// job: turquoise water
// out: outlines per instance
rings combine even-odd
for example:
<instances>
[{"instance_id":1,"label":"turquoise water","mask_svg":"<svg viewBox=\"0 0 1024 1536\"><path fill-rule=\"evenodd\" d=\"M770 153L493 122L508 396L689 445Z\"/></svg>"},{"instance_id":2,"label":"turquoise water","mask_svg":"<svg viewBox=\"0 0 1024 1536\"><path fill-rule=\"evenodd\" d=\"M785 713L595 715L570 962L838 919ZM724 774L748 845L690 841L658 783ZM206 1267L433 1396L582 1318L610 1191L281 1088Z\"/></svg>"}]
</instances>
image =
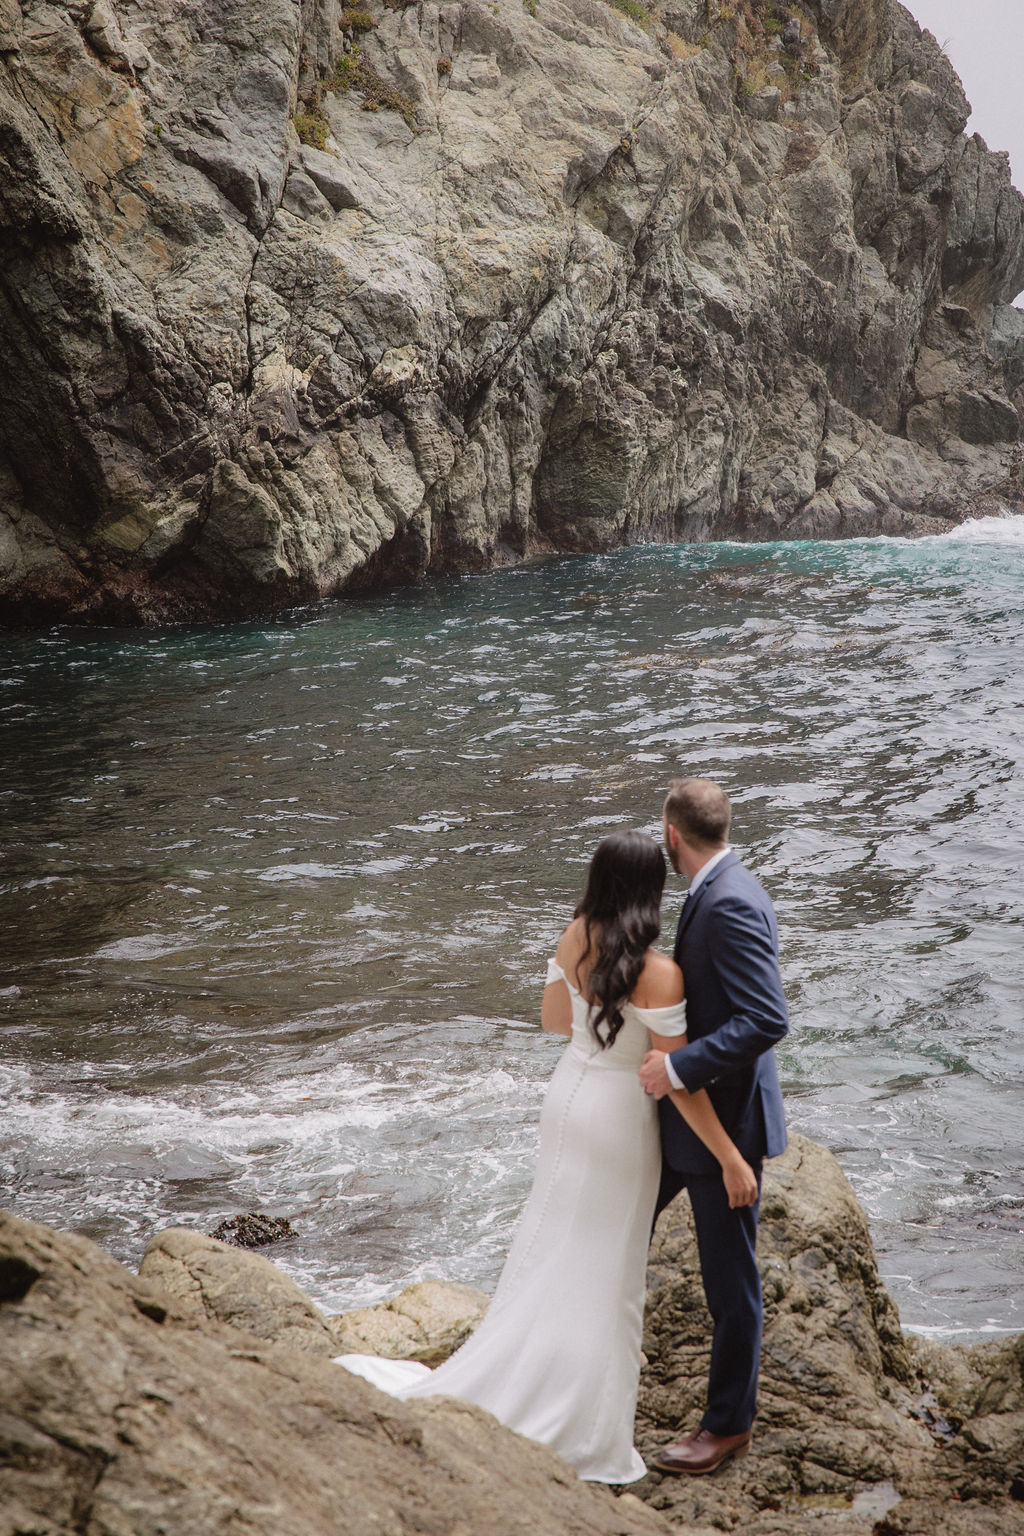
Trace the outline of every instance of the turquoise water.
<instances>
[{"instance_id":1,"label":"turquoise water","mask_svg":"<svg viewBox=\"0 0 1024 1536\"><path fill-rule=\"evenodd\" d=\"M426 1275L493 1284L529 1181L540 1098L560 1047L536 1032L543 967L576 897L590 849L610 826L656 827L665 781L678 770L716 776L734 797L736 845L776 898L794 1029L780 1056L792 1124L835 1150L871 1216L882 1267L908 1327L961 1338L1023 1327L1024 1181L1020 1169L1024 991L1024 518L984 519L937 540L641 548L536 565L318 608L259 625L141 634L64 631L4 638L0 678L3 964L0 980L0 1198L24 1215L84 1232L134 1262L155 1230L175 1222L210 1230L226 1215L254 1207L290 1217L301 1236L274 1254L330 1311L368 1302Z\"/></svg>"}]
</instances>

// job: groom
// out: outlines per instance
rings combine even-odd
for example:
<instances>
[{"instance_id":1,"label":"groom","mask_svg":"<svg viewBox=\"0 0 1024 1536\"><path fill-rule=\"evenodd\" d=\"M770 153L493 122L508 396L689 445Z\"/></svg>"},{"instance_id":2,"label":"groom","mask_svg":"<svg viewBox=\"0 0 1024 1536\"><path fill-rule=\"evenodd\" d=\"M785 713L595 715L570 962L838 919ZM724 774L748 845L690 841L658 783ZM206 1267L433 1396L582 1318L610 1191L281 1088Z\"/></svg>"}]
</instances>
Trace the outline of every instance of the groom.
<instances>
[{"instance_id":1,"label":"groom","mask_svg":"<svg viewBox=\"0 0 1024 1536\"><path fill-rule=\"evenodd\" d=\"M678 926L673 956L684 974L689 1044L671 1054L649 1051L640 1072L645 1089L659 1099L664 1160L658 1211L686 1187L693 1210L705 1296L714 1323L706 1411L698 1431L665 1447L650 1464L665 1473L709 1473L749 1444L755 1410L762 1325L762 1297L756 1258L757 1204L731 1209L719 1166L665 1096L671 1087L693 1092L705 1087L724 1126L760 1180L762 1159L782 1153L786 1143L783 1104L772 1047L787 1034L788 1016L779 973L777 925L769 897L728 846L731 804L719 786L705 779L673 780L662 812L666 849L673 868L690 879Z\"/></svg>"}]
</instances>

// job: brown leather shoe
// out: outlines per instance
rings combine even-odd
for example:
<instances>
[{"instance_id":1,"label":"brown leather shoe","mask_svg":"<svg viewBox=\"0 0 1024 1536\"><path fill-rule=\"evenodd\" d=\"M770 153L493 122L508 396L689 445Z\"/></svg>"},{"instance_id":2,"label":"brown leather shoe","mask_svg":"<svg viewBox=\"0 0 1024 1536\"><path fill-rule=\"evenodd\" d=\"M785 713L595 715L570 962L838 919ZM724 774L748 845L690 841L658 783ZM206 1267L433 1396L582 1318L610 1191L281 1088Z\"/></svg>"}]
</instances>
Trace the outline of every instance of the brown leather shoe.
<instances>
[{"instance_id":1,"label":"brown leather shoe","mask_svg":"<svg viewBox=\"0 0 1024 1536\"><path fill-rule=\"evenodd\" d=\"M695 1433L665 1447L651 1460L650 1466L662 1472L695 1475L713 1472L732 1456L744 1454L751 1442L751 1432L728 1436L720 1436L702 1428Z\"/></svg>"}]
</instances>

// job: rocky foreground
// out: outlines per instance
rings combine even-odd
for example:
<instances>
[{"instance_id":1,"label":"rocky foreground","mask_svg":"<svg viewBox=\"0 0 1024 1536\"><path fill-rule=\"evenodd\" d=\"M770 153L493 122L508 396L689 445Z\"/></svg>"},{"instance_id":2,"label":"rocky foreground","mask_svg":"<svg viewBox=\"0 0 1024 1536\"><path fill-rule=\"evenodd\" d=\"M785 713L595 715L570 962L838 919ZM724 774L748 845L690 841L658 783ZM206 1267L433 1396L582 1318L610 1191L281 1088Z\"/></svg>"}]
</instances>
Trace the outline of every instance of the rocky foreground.
<instances>
[{"instance_id":1,"label":"rocky foreground","mask_svg":"<svg viewBox=\"0 0 1024 1536\"><path fill-rule=\"evenodd\" d=\"M590 550L641 539L766 538L937 531L974 510L1022 501L1021 445L1024 315L1010 304L1024 284L1024 202L1010 184L1008 160L963 133L969 106L945 55L892 0L591 0L0 0L0 618L17 624L60 618L129 623L250 613L441 570L482 568L548 550Z\"/></svg>"},{"instance_id":2,"label":"rocky foreground","mask_svg":"<svg viewBox=\"0 0 1024 1536\"><path fill-rule=\"evenodd\" d=\"M708 1479L672 1480L652 1475L623 1495L580 1482L553 1453L504 1429L480 1410L445 1399L402 1406L329 1362L340 1349L439 1360L475 1325L487 1300L461 1286L420 1285L383 1307L326 1319L273 1262L184 1229L155 1238L136 1278L89 1242L4 1215L0 1222L0 1536L412 1536L659 1536L705 1536L734 1529L748 1536L1017 1536L1024 1531L1024 1337L973 1349L931 1347L904 1335L879 1278L864 1216L831 1154L797 1136L766 1178L761 1253L767 1303L761 1410L752 1453ZM643 1449L694 1423L706 1364L707 1327L684 1200L664 1214L654 1245L638 1435Z\"/></svg>"}]
</instances>

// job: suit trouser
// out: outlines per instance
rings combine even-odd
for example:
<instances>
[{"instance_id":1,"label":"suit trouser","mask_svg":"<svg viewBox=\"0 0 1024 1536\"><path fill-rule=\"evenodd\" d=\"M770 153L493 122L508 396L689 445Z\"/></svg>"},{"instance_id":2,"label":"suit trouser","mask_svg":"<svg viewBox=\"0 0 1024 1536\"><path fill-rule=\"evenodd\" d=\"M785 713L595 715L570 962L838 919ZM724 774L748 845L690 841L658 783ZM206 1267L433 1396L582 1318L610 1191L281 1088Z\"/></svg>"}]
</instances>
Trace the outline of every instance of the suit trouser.
<instances>
[{"instance_id":1,"label":"suit trouser","mask_svg":"<svg viewBox=\"0 0 1024 1536\"><path fill-rule=\"evenodd\" d=\"M730 1209L722 1174L687 1174L663 1164L656 1215L685 1187L693 1210L704 1293L714 1323L706 1409L700 1426L719 1436L749 1431L755 1415L763 1317L761 1283L755 1255L759 1202L752 1206ZM762 1167L757 1163L754 1167L760 1193Z\"/></svg>"}]
</instances>

